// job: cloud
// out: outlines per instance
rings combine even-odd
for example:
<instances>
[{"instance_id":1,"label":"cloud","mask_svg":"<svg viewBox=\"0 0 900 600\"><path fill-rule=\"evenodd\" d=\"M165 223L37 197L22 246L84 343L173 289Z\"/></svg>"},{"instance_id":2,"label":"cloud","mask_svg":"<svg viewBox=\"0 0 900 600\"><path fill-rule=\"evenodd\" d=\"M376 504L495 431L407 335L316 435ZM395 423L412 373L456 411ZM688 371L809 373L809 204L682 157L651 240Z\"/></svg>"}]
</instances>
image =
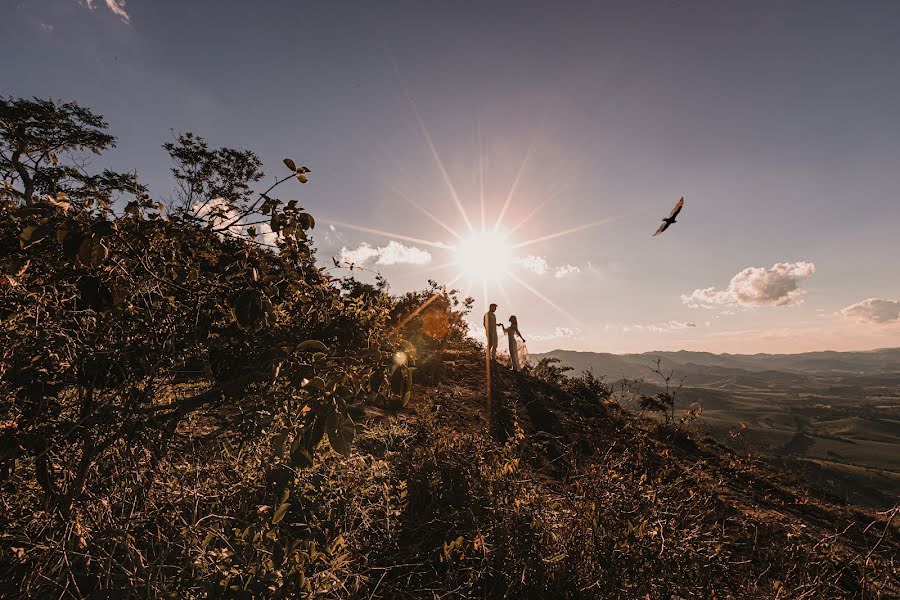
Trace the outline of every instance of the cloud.
<instances>
[{"instance_id":1,"label":"cloud","mask_svg":"<svg viewBox=\"0 0 900 600\"><path fill-rule=\"evenodd\" d=\"M554 275L555 278L560 279L569 275L578 274L581 270L578 266L567 264L556 268Z\"/></svg>"},{"instance_id":2,"label":"cloud","mask_svg":"<svg viewBox=\"0 0 900 600\"><path fill-rule=\"evenodd\" d=\"M521 257L515 257L512 262L529 271L537 275L544 275L552 272L555 278L559 279L582 272L578 266L567 264L555 267L551 267L550 263L543 257L531 255Z\"/></svg>"},{"instance_id":3,"label":"cloud","mask_svg":"<svg viewBox=\"0 0 900 600\"><path fill-rule=\"evenodd\" d=\"M516 257L513 262L538 275L542 275L548 272L550 267L546 259L542 257L531 255L523 257Z\"/></svg>"},{"instance_id":4,"label":"cloud","mask_svg":"<svg viewBox=\"0 0 900 600\"><path fill-rule=\"evenodd\" d=\"M736 274L731 280L727 288L722 290L710 287L695 290L689 295L681 295L682 302L693 308L713 308L717 306L791 306L801 303L804 292L799 287L800 282L811 277L815 271L815 264L801 261L793 263L776 263L772 268L756 267L748 267Z\"/></svg>"},{"instance_id":5,"label":"cloud","mask_svg":"<svg viewBox=\"0 0 900 600\"><path fill-rule=\"evenodd\" d=\"M855 319L860 321L878 324L890 323L900 321L900 301L875 298L870 298L846 307L839 312L842 316Z\"/></svg>"},{"instance_id":6,"label":"cloud","mask_svg":"<svg viewBox=\"0 0 900 600\"><path fill-rule=\"evenodd\" d=\"M364 242L354 249L342 248L340 254L340 260L361 265L374 259L375 264L388 266L398 264L411 264L422 265L430 263L432 259L431 254L426 250L410 246L406 246L396 241L390 241L386 246L374 247Z\"/></svg>"},{"instance_id":7,"label":"cloud","mask_svg":"<svg viewBox=\"0 0 900 600\"><path fill-rule=\"evenodd\" d=\"M48 33L52 33L55 29L53 25L51 24L43 23L43 21L40 25L41 30Z\"/></svg>"},{"instance_id":8,"label":"cloud","mask_svg":"<svg viewBox=\"0 0 900 600\"><path fill-rule=\"evenodd\" d=\"M196 216L207 220L214 226L219 226L234 221L238 222L228 227L229 233L242 237L251 238L247 225L241 223L238 217L238 213L228 207L226 200L221 197L213 199L201 207ZM274 246L278 239L278 234L272 230L268 221L253 226L257 234L252 239L262 243Z\"/></svg>"},{"instance_id":9,"label":"cloud","mask_svg":"<svg viewBox=\"0 0 900 600\"><path fill-rule=\"evenodd\" d=\"M578 328L568 327L556 326L552 332L547 334L533 334L528 337L536 341L545 341L557 339L582 339L582 330Z\"/></svg>"},{"instance_id":10,"label":"cloud","mask_svg":"<svg viewBox=\"0 0 900 600\"><path fill-rule=\"evenodd\" d=\"M130 17L126 10L125 5L126 4L125 0L103 0L103 4L114 14L120 18L125 24L130 23ZM95 10L96 6L96 0L84 0L83 3L89 10Z\"/></svg>"},{"instance_id":11,"label":"cloud","mask_svg":"<svg viewBox=\"0 0 900 600\"><path fill-rule=\"evenodd\" d=\"M671 320L672 321L648 325L642 325L638 324L633 326L634 329L647 331L655 333L662 333L698 327L695 323L683 321Z\"/></svg>"}]
</instances>

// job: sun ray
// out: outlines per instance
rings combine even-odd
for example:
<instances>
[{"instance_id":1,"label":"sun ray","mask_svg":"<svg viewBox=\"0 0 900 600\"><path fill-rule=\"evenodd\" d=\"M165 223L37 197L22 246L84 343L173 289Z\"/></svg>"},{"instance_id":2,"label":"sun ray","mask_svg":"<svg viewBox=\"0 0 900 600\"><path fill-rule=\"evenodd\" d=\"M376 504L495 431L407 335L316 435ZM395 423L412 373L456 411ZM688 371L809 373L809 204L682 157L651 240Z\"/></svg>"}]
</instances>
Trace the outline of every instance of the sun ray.
<instances>
[{"instance_id":1,"label":"sun ray","mask_svg":"<svg viewBox=\"0 0 900 600\"><path fill-rule=\"evenodd\" d=\"M620 217L610 217L612 218L603 219L563 230L519 243L512 246L515 249L517 249L538 243L561 237L582 231L591 228L619 220Z\"/></svg>"},{"instance_id":2,"label":"sun ray","mask_svg":"<svg viewBox=\"0 0 900 600\"><path fill-rule=\"evenodd\" d=\"M405 241L413 243L417 243L436 248L443 249L452 249L452 246L440 242L436 242L389 232L372 228L352 224L333 220L323 220L323 222L338 227L344 227L350 229Z\"/></svg>"},{"instance_id":3,"label":"sun ray","mask_svg":"<svg viewBox=\"0 0 900 600\"><path fill-rule=\"evenodd\" d=\"M500 280L496 280L496 284L502 298L507 305L512 305L510 298L507 291L506 291L505 287Z\"/></svg>"},{"instance_id":4,"label":"sun ray","mask_svg":"<svg viewBox=\"0 0 900 600\"><path fill-rule=\"evenodd\" d=\"M527 290L556 310L562 315L576 323L580 324L579 320L542 294L526 282L513 273L511 272L507 274L515 281Z\"/></svg>"},{"instance_id":5,"label":"sun ray","mask_svg":"<svg viewBox=\"0 0 900 600\"><path fill-rule=\"evenodd\" d=\"M509 192L505 200L494 226L495 231L499 228L516 191L527 164L537 145L537 135L535 135L526 153L514 179Z\"/></svg>"},{"instance_id":6,"label":"sun ray","mask_svg":"<svg viewBox=\"0 0 900 600\"><path fill-rule=\"evenodd\" d=\"M469 230L474 232L474 228L463 206L447 171L434 144L431 136L414 102L410 99L410 103L422 134L425 139L437 166L447 186L453 200Z\"/></svg>"},{"instance_id":7,"label":"sun ray","mask_svg":"<svg viewBox=\"0 0 900 600\"><path fill-rule=\"evenodd\" d=\"M568 189L571 184L571 181L559 186L559 187L530 211L526 216L507 232L510 235L522 227L528 222L545 206L563 194Z\"/></svg>"},{"instance_id":8,"label":"sun ray","mask_svg":"<svg viewBox=\"0 0 900 600\"><path fill-rule=\"evenodd\" d=\"M484 170L484 150L479 126L476 129L479 154L479 187L480 205L481 229L484 230L486 222L485 209Z\"/></svg>"},{"instance_id":9,"label":"sun ray","mask_svg":"<svg viewBox=\"0 0 900 600\"><path fill-rule=\"evenodd\" d=\"M462 240L462 236L455 230L445 223L432 213L405 194L393 185L387 184L388 188L403 199L408 203L419 210L434 222L447 231L457 239Z\"/></svg>"}]
</instances>

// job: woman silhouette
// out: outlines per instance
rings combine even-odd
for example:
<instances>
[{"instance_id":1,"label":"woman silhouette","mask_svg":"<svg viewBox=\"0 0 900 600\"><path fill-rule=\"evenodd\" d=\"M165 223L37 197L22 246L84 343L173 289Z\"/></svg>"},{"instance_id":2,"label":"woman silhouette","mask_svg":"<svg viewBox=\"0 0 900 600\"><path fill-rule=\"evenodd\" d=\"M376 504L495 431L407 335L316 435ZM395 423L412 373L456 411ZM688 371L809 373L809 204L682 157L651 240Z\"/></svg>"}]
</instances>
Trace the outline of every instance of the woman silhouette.
<instances>
[{"instance_id":1,"label":"woman silhouette","mask_svg":"<svg viewBox=\"0 0 900 600\"><path fill-rule=\"evenodd\" d=\"M511 364L514 371L520 371L521 368L517 343L515 337L517 335L524 345L525 341L518 329L517 317L513 315L509 319L510 323L509 327L503 327L504 333L508 336L510 357Z\"/></svg>"}]
</instances>

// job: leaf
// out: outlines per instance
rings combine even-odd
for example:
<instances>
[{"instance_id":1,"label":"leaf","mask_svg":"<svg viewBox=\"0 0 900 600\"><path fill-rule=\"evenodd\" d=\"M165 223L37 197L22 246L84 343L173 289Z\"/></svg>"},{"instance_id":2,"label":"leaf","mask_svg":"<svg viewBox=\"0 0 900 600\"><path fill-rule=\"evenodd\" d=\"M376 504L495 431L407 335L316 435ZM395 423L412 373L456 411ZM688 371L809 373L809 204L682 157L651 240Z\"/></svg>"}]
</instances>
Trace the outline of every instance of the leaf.
<instances>
[{"instance_id":1,"label":"leaf","mask_svg":"<svg viewBox=\"0 0 900 600\"><path fill-rule=\"evenodd\" d=\"M355 425L350 417L342 415L335 415L334 423L334 427L329 429L328 434L329 442L334 450L345 457L349 457L352 443L355 435Z\"/></svg>"},{"instance_id":2,"label":"leaf","mask_svg":"<svg viewBox=\"0 0 900 600\"><path fill-rule=\"evenodd\" d=\"M288 158L284 158L283 161L286 167L292 171L296 171L297 170L296 165L292 159Z\"/></svg>"},{"instance_id":3,"label":"leaf","mask_svg":"<svg viewBox=\"0 0 900 600\"><path fill-rule=\"evenodd\" d=\"M63 210L63 212L67 212L70 207L70 203L64 200L65 196L61 195L60 201L56 199L52 196L47 195L47 199L49 203Z\"/></svg>"},{"instance_id":4,"label":"leaf","mask_svg":"<svg viewBox=\"0 0 900 600\"><path fill-rule=\"evenodd\" d=\"M298 172L296 175L297 179L302 183L308 183L308 179L306 175Z\"/></svg>"},{"instance_id":5,"label":"leaf","mask_svg":"<svg viewBox=\"0 0 900 600\"><path fill-rule=\"evenodd\" d=\"M20 240L20 246L23 248L30 244L38 241L44 237L42 234L43 227L39 225L27 225L22 231L19 238Z\"/></svg>"},{"instance_id":6,"label":"leaf","mask_svg":"<svg viewBox=\"0 0 900 600\"><path fill-rule=\"evenodd\" d=\"M296 468L308 468L314 465L312 453L301 444L298 444L297 447L292 450L291 455L291 463Z\"/></svg>"},{"instance_id":7,"label":"leaf","mask_svg":"<svg viewBox=\"0 0 900 600\"><path fill-rule=\"evenodd\" d=\"M311 229L315 227L315 221L313 217L308 213L303 212L298 215L298 221L302 229Z\"/></svg>"},{"instance_id":8,"label":"leaf","mask_svg":"<svg viewBox=\"0 0 900 600\"><path fill-rule=\"evenodd\" d=\"M318 340L310 339L302 342L296 347L296 351L301 352L328 352L328 346Z\"/></svg>"},{"instance_id":9,"label":"leaf","mask_svg":"<svg viewBox=\"0 0 900 600\"><path fill-rule=\"evenodd\" d=\"M98 267L108 256L108 250L102 241L99 235L94 234L84 238L79 246L78 255L79 262L85 266Z\"/></svg>"},{"instance_id":10,"label":"leaf","mask_svg":"<svg viewBox=\"0 0 900 600\"><path fill-rule=\"evenodd\" d=\"M277 524L282 521L290 507L290 503L286 502L281 504L275 512L272 519L272 524Z\"/></svg>"},{"instance_id":11,"label":"leaf","mask_svg":"<svg viewBox=\"0 0 900 600\"><path fill-rule=\"evenodd\" d=\"M283 455L285 448L285 444L288 436L288 432L284 431L272 437L272 442L276 456L280 457Z\"/></svg>"},{"instance_id":12,"label":"leaf","mask_svg":"<svg viewBox=\"0 0 900 600\"><path fill-rule=\"evenodd\" d=\"M235 319L240 327L245 328L253 328L263 323L266 315L265 307L266 309L267 299L257 290L250 290L242 291L235 299L232 308Z\"/></svg>"},{"instance_id":13,"label":"leaf","mask_svg":"<svg viewBox=\"0 0 900 600\"><path fill-rule=\"evenodd\" d=\"M409 401L411 395L412 373L410 369L404 365L399 365L392 371L390 379L391 390L394 395L400 399L402 406L406 406Z\"/></svg>"},{"instance_id":14,"label":"leaf","mask_svg":"<svg viewBox=\"0 0 900 600\"><path fill-rule=\"evenodd\" d=\"M136 201L130 201L126 206L125 211L124 209L125 214L134 216L135 217L139 217L140 215L138 204Z\"/></svg>"}]
</instances>

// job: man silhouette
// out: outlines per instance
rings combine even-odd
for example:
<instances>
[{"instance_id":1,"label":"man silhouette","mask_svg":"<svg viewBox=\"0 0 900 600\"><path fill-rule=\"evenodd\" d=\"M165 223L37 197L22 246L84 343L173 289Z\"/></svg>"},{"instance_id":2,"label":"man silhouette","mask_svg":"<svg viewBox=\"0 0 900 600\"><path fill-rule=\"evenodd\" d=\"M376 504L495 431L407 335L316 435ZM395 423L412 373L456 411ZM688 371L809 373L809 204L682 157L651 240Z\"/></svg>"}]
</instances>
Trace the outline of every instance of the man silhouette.
<instances>
[{"instance_id":1,"label":"man silhouette","mask_svg":"<svg viewBox=\"0 0 900 600\"><path fill-rule=\"evenodd\" d=\"M489 352L491 360L495 360L498 345L498 341L496 313L497 305L492 303L489 307L489 311L484 316L484 324Z\"/></svg>"}]
</instances>

